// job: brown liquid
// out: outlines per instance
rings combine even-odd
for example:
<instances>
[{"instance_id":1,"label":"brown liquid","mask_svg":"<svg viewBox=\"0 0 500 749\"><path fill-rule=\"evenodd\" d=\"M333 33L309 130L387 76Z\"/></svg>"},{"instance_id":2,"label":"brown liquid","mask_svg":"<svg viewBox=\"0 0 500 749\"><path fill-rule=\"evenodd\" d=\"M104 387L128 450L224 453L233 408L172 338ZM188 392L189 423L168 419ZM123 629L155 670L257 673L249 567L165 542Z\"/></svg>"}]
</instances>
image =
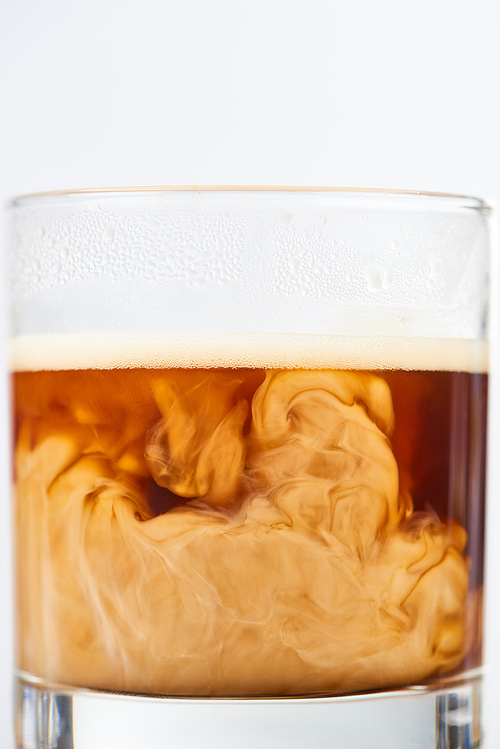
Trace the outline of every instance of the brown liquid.
<instances>
[{"instance_id":1,"label":"brown liquid","mask_svg":"<svg viewBox=\"0 0 500 749\"><path fill-rule=\"evenodd\" d=\"M125 370L17 373L14 377L15 429L14 467L18 561L18 667L41 678L83 686L135 692L204 695L264 695L350 692L416 683L480 664L486 387L486 375L458 373L386 371L377 373L300 370L273 372L253 369Z\"/></svg>"}]
</instances>

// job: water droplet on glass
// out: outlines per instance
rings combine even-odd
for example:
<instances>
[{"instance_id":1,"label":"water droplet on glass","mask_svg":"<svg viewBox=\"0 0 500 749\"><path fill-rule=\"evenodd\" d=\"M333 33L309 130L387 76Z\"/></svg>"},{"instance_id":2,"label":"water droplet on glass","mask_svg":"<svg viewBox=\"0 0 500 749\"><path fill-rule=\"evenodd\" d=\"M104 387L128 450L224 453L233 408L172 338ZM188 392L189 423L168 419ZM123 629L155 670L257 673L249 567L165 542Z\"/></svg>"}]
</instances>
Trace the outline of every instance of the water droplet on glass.
<instances>
[{"instance_id":1,"label":"water droplet on glass","mask_svg":"<svg viewBox=\"0 0 500 749\"><path fill-rule=\"evenodd\" d=\"M115 234L114 228L110 225L108 225L105 229L102 235L102 237L103 241L107 242L111 242L114 240Z\"/></svg>"}]
</instances>

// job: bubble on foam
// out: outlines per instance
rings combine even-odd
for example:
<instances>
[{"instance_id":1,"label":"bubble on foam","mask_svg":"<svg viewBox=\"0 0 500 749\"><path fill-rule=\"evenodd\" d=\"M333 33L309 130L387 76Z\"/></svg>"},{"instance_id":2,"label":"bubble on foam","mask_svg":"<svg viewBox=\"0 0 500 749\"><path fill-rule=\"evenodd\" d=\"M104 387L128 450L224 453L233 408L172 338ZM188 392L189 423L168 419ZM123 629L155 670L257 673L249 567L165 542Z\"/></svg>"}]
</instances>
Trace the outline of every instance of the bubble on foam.
<instances>
[{"instance_id":1,"label":"bubble on foam","mask_svg":"<svg viewBox=\"0 0 500 749\"><path fill-rule=\"evenodd\" d=\"M382 337L343 337L324 335L302 334L244 333L121 332L117 333L102 333L27 335L12 338L9 343L9 359L11 371L30 371L82 369L236 367L279 369L362 369L367 370L388 369L477 372L484 373L488 371L488 342L484 340L472 340Z\"/></svg>"}]
</instances>

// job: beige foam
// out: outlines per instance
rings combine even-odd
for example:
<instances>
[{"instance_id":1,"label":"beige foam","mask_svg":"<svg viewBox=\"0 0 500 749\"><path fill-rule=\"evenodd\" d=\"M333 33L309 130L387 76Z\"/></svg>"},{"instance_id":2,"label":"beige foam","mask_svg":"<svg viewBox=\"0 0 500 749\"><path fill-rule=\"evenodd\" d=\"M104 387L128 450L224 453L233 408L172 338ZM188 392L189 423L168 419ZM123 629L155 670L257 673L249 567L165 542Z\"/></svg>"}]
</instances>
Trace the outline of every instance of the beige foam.
<instances>
[{"instance_id":1,"label":"beige foam","mask_svg":"<svg viewBox=\"0 0 500 749\"><path fill-rule=\"evenodd\" d=\"M342 337L323 335L256 333L209 333L121 332L116 333L53 334L49 335L24 335L12 338L9 343L9 363L12 371L29 371L83 369L228 367L314 369L393 369L439 371L488 372L488 341L474 340L381 337Z\"/></svg>"}]
</instances>

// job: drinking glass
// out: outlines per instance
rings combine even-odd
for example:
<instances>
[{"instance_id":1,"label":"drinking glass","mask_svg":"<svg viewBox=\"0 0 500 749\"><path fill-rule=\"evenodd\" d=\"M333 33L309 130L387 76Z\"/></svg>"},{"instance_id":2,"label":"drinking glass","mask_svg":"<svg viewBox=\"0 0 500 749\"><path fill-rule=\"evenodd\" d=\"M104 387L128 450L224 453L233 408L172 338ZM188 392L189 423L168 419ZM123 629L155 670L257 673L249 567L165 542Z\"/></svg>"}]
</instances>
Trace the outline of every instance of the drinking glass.
<instances>
[{"instance_id":1,"label":"drinking glass","mask_svg":"<svg viewBox=\"0 0 500 749\"><path fill-rule=\"evenodd\" d=\"M483 554L488 353L488 207L479 199L451 195L381 190L193 187L71 191L22 197L13 201L10 213L10 363L12 379L16 624L16 732L18 747L100 748L338 746L376 749L478 747L481 743Z\"/></svg>"}]
</instances>

